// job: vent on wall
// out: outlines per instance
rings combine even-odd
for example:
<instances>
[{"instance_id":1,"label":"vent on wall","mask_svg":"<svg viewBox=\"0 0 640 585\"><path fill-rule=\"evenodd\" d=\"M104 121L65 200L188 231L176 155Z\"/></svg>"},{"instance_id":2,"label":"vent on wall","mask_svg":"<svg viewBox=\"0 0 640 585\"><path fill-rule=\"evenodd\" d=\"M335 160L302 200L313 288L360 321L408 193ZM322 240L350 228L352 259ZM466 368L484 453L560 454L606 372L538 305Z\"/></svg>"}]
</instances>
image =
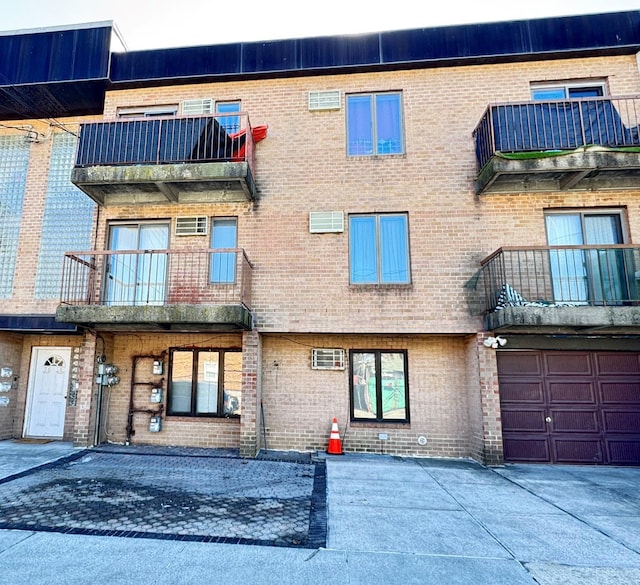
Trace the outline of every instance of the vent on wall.
<instances>
[{"instance_id":1,"label":"vent on wall","mask_svg":"<svg viewBox=\"0 0 640 585\"><path fill-rule=\"evenodd\" d=\"M345 349L326 349L314 348L312 351L312 369L333 370L345 370Z\"/></svg>"},{"instance_id":2,"label":"vent on wall","mask_svg":"<svg viewBox=\"0 0 640 585\"><path fill-rule=\"evenodd\" d=\"M208 220L206 216L200 216L198 217L180 217L176 218L176 227L175 232L176 236L208 235Z\"/></svg>"},{"instance_id":3,"label":"vent on wall","mask_svg":"<svg viewBox=\"0 0 640 585\"><path fill-rule=\"evenodd\" d=\"M186 100L182 102L182 114L187 116L190 115L201 115L214 113L214 101L210 98L200 99Z\"/></svg>"},{"instance_id":4,"label":"vent on wall","mask_svg":"<svg viewBox=\"0 0 640 585\"><path fill-rule=\"evenodd\" d=\"M344 215L342 211L332 211L330 212L310 212L309 217L309 227L310 233L335 233L344 231Z\"/></svg>"},{"instance_id":5,"label":"vent on wall","mask_svg":"<svg viewBox=\"0 0 640 585\"><path fill-rule=\"evenodd\" d=\"M340 90L327 90L323 91L310 91L308 94L308 108L310 111L325 110L339 110L341 107L341 99Z\"/></svg>"}]
</instances>

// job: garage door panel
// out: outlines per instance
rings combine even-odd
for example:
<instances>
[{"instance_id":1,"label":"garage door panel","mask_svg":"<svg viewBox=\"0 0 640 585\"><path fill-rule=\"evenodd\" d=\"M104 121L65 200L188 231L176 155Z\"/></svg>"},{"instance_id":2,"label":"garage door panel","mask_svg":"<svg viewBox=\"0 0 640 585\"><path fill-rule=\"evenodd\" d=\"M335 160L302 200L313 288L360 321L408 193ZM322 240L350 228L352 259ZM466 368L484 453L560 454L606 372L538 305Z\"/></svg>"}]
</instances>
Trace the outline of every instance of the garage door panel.
<instances>
[{"instance_id":1,"label":"garage door panel","mask_svg":"<svg viewBox=\"0 0 640 585\"><path fill-rule=\"evenodd\" d=\"M600 437L596 438L574 438L570 439L556 438L551 440L554 457L553 461L557 463L603 463L603 457L602 447Z\"/></svg>"},{"instance_id":2,"label":"garage door panel","mask_svg":"<svg viewBox=\"0 0 640 585\"><path fill-rule=\"evenodd\" d=\"M506 461L608 464L621 465L640 464L640 352L607 352L536 350L511 351L502 350L497 353L505 454ZM509 372L502 371L505 364Z\"/></svg>"},{"instance_id":3,"label":"garage door panel","mask_svg":"<svg viewBox=\"0 0 640 585\"><path fill-rule=\"evenodd\" d=\"M521 403L531 403L544 404L544 392L543 385L541 381L530 382L525 380L524 382L506 382L500 386L501 398L504 403L514 402Z\"/></svg>"},{"instance_id":4,"label":"garage door panel","mask_svg":"<svg viewBox=\"0 0 640 585\"><path fill-rule=\"evenodd\" d=\"M563 376L590 376L592 373L591 361L587 352L550 352L544 354L544 362L546 374L552 376L560 375Z\"/></svg>"},{"instance_id":5,"label":"garage door panel","mask_svg":"<svg viewBox=\"0 0 640 585\"><path fill-rule=\"evenodd\" d=\"M640 461L640 438L633 440L622 438L612 438L605 439L605 447L607 451L609 463L615 465L637 465Z\"/></svg>"},{"instance_id":6,"label":"garage door panel","mask_svg":"<svg viewBox=\"0 0 640 585\"><path fill-rule=\"evenodd\" d=\"M542 432L546 431L545 412L542 410L513 409L506 407L502 410L502 422L503 432Z\"/></svg>"},{"instance_id":7,"label":"garage door panel","mask_svg":"<svg viewBox=\"0 0 640 585\"><path fill-rule=\"evenodd\" d=\"M599 390L600 400L605 404L613 403L635 405L640 405L640 379L636 381L631 380L627 381L618 381L614 382L608 381L601 381L599 384Z\"/></svg>"},{"instance_id":8,"label":"garage door panel","mask_svg":"<svg viewBox=\"0 0 640 585\"><path fill-rule=\"evenodd\" d=\"M603 410L602 415L604 432L608 434L613 433L625 433L636 434L640 440L640 411Z\"/></svg>"},{"instance_id":9,"label":"garage door panel","mask_svg":"<svg viewBox=\"0 0 640 585\"><path fill-rule=\"evenodd\" d=\"M507 376L511 375L524 376L541 376L543 371L541 357L539 353L535 352L500 352L497 354L498 366L501 375Z\"/></svg>"},{"instance_id":10,"label":"garage door panel","mask_svg":"<svg viewBox=\"0 0 640 585\"><path fill-rule=\"evenodd\" d=\"M548 462L550 458L550 453L547 439L534 436L530 437L506 438L503 441L505 457L508 460L527 462Z\"/></svg>"},{"instance_id":11,"label":"garage door panel","mask_svg":"<svg viewBox=\"0 0 640 585\"><path fill-rule=\"evenodd\" d=\"M596 394L596 390L592 381L564 381L560 382L554 381L548 381L547 384L550 404L563 403L575 403L595 405L597 399Z\"/></svg>"},{"instance_id":12,"label":"garage door panel","mask_svg":"<svg viewBox=\"0 0 640 585\"><path fill-rule=\"evenodd\" d=\"M564 410L552 409L550 415L553 433L586 433L590 432L595 433L599 433L598 410L582 410L568 409Z\"/></svg>"},{"instance_id":13,"label":"garage door panel","mask_svg":"<svg viewBox=\"0 0 640 585\"><path fill-rule=\"evenodd\" d=\"M634 374L640 375L640 354L630 353L608 352L599 352L595 354L597 370L600 375L609 375L614 376Z\"/></svg>"}]
</instances>

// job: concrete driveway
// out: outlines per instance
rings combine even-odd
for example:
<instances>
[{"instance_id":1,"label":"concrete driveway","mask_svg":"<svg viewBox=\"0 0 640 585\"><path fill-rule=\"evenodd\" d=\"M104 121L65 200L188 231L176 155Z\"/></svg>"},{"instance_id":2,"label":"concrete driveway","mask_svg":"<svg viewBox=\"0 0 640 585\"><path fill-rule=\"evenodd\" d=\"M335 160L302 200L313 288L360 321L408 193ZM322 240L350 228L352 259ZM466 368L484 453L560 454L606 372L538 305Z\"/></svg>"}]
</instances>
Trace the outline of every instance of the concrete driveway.
<instances>
[{"instance_id":1,"label":"concrete driveway","mask_svg":"<svg viewBox=\"0 0 640 585\"><path fill-rule=\"evenodd\" d=\"M187 525L205 525L215 516L225 528L220 502L208 512L188 514L186 534L156 533L131 525L128 534L64 530L65 526L0 530L0 581L15 585L112 583L117 584L163 584L217 582L231 584L327 584L335 581L353 584L479 584L483 585L624 584L640 583L640 468L621 468L515 465L489 469L471 461L409 459L375 455L319 456L317 463L276 461L269 475L256 466L254 478L235 476L233 497L251 496L253 505L275 506L273 497L288 496L308 501L306 524L300 520L298 501L298 538L289 544L274 538L234 541L193 538ZM24 496L25 487L42 485L52 468L73 474L80 467L96 477L105 460L98 452L79 452L64 444L26 445L0 441L0 473L8 480L1 484L0 522L9 527L7 509L20 510L5 494ZM207 490L197 484L217 484L218 496L234 468L250 465L232 457L190 458L187 484L201 495ZM125 488L129 477L132 483L158 465L151 464L153 453L138 456L120 452L120 469L127 469L119 485L133 500L140 495ZM73 460L20 476L9 473L11 459L15 469L46 462L47 458L71 454ZM314 472L326 462L326 511L317 508L309 494L322 489L323 478ZM37 497L32 497L29 513L38 514ZM100 490L88 490L89 497L100 500ZM39 491L41 500L48 500L47 491ZM325 518L324 544L319 540ZM73 505L64 508L73 519ZM112 501L105 506L118 514ZM41 447L42 457L32 456Z\"/></svg>"}]
</instances>

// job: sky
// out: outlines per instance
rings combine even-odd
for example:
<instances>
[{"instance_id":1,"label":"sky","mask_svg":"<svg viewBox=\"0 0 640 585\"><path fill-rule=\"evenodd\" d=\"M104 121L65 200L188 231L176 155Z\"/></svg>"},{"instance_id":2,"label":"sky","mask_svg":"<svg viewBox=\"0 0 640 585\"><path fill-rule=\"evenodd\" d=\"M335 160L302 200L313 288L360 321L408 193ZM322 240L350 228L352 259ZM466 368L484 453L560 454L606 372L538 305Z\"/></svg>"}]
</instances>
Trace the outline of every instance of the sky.
<instances>
[{"instance_id":1,"label":"sky","mask_svg":"<svg viewBox=\"0 0 640 585\"><path fill-rule=\"evenodd\" d=\"M234 2L217 0L0 0L0 31L28 29L114 20L129 50L253 41L386 31L467 23L473 23L632 10L640 10L640 0L474 0L461 1L455 0L323 0L313 2L298 0L242 0Z\"/></svg>"}]
</instances>

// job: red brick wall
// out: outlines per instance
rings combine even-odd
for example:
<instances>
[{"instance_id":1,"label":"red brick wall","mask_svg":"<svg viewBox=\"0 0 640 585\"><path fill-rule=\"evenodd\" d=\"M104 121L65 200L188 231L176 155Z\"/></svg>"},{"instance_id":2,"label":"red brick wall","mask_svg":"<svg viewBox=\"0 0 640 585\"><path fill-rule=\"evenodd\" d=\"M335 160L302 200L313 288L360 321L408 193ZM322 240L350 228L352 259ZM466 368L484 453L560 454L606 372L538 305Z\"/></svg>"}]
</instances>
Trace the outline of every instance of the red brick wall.
<instances>
[{"instance_id":1,"label":"red brick wall","mask_svg":"<svg viewBox=\"0 0 640 585\"><path fill-rule=\"evenodd\" d=\"M170 219L181 215L238 216L238 242L254 265L252 305L259 333L263 335L262 360L246 373L258 376L251 387L251 415L242 429L236 420L197 422L167 418L162 434L148 433L148 415L134 416L135 441L206 446L239 446L248 451L260 444L259 398L264 402L268 448L325 449L332 416L338 416L346 449L425 455L484 456L496 461L500 456L499 421L494 358L480 346L482 321L468 309L469 283L485 257L501 246L545 244L544 209L554 208L616 207L626 211L629 242L636 241L640 232L640 210L637 190L474 196L473 184L476 172L472 132L490 102L529 99L531 82L605 77L611 95L640 94L640 77L634 55L461 67L172 86L109 92L104 117L113 117L118 106L177 103L189 98L240 99L253 124L269 124L268 137L257 146L255 203L132 205L100 209L97 249L105 247L108 222L119 220ZM384 428L390 439L381 444L378 428L348 424L348 385L346 372L315 372L309 368L309 345L408 348L412 425ZM407 287L362 287L349 285L348 230L339 234L309 234L309 211L341 211L348 213L409 212L412 284ZM345 153L345 109L320 113L307 110L307 91L339 88L343 93L402 90L407 153L401 156L348 158ZM3 303L3 313L52 312L57 302L34 301L33 291L50 143L45 141L32 147L15 295ZM199 344L207 335L133 334L113 336L113 361L124 366L120 376L126 381L128 363L136 352L155 352L194 338ZM95 349L86 341L82 401L72 416L76 442L89 441L92 433L90 410L96 398L93 377ZM126 382L109 391L107 438L118 442L125 439L128 402ZM45 343L43 336L25 343L18 394L24 404L30 344ZM171 236L171 248L208 247L208 238ZM218 343L243 344L239 334L225 334ZM23 407L18 399L14 428L22 429ZM416 443L420 434L429 440L424 448ZM303 345L285 340L291 335Z\"/></svg>"}]
</instances>

